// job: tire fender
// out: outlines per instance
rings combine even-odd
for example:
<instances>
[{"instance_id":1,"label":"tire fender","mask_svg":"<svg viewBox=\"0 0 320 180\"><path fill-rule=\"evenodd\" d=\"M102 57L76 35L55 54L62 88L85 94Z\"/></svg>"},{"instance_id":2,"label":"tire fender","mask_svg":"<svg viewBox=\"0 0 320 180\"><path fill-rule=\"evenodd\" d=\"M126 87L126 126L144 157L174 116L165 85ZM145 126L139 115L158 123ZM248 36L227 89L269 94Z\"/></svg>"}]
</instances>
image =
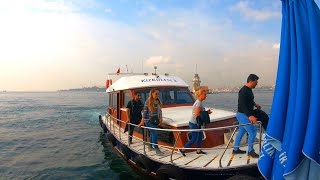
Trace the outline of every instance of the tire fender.
<instances>
[{"instance_id":1,"label":"tire fender","mask_svg":"<svg viewBox=\"0 0 320 180\"><path fill-rule=\"evenodd\" d=\"M99 115L99 121L100 125L104 132L105 133L108 131L106 126L102 121L102 117L103 116Z\"/></svg>"},{"instance_id":2,"label":"tire fender","mask_svg":"<svg viewBox=\"0 0 320 180\"><path fill-rule=\"evenodd\" d=\"M109 141L112 145L112 146L116 146L117 142L116 144L116 140L114 136L109 132L107 132L106 136Z\"/></svg>"},{"instance_id":3,"label":"tire fender","mask_svg":"<svg viewBox=\"0 0 320 180\"><path fill-rule=\"evenodd\" d=\"M173 165L168 164L164 164L160 166L160 167L156 172L156 177L161 180L174 179L178 180L182 180L187 179L182 169L179 168Z\"/></svg>"},{"instance_id":4,"label":"tire fender","mask_svg":"<svg viewBox=\"0 0 320 180\"><path fill-rule=\"evenodd\" d=\"M152 162L146 157L140 154L136 156L134 160L135 164L136 162L136 166L138 166L143 173L148 174L151 172L152 172L153 168L154 168Z\"/></svg>"},{"instance_id":5,"label":"tire fender","mask_svg":"<svg viewBox=\"0 0 320 180\"><path fill-rule=\"evenodd\" d=\"M238 174L240 175L236 175L229 178L226 180L256 180L256 178L248 175Z\"/></svg>"},{"instance_id":6,"label":"tire fender","mask_svg":"<svg viewBox=\"0 0 320 180\"><path fill-rule=\"evenodd\" d=\"M129 160L131 158L130 154L130 150L129 149L126 145L122 144L121 144L119 148L120 148L120 150L123 155L125 159L125 160Z\"/></svg>"},{"instance_id":7,"label":"tire fender","mask_svg":"<svg viewBox=\"0 0 320 180\"><path fill-rule=\"evenodd\" d=\"M102 121L102 117L103 116L99 115L99 122L102 129L102 123L103 125Z\"/></svg>"}]
</instances>

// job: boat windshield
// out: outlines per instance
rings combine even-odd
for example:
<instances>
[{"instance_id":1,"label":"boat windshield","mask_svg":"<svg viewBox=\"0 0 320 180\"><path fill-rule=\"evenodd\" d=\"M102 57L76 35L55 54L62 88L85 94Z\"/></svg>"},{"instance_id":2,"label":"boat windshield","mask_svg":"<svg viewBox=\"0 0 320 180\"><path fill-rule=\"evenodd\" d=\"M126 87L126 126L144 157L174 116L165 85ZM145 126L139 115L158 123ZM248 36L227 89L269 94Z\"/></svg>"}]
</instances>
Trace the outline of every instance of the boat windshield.
<instances>
[{"instance_id":1,"label":"boat windshield","mask_svg":"<svg viewBox=\"0 0 320 180\"><path fill-rule=\"evenodd\" d=\"M160 100L162 101L163 105L170 105L189 104L193 104L194 102L194 100L188 88L159 88L160 95ZM143 103L145 102L149 95L149 93L150 89L146 89L142 90L136 90L136 92L138 92L142 95L142 99L141 99Z\"/></svg>"}]
</instances>

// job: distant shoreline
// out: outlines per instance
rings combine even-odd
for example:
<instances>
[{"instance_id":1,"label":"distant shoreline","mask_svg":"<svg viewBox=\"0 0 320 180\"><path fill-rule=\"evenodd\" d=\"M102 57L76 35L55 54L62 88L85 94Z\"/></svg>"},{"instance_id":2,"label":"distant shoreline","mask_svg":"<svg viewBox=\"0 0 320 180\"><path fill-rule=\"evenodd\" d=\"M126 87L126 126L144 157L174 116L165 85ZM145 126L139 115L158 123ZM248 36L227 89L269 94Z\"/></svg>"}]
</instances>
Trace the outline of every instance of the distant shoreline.
<instances>
[{"instance_id":1,"label":"distant shoreline","mask_svg":"<svg viewBox=\"0 0 320 180\"><path fill-rule=\"evenodd\" d=\"M106 92L106 88L104 87L100 87L94 86L92 87L74 88L70 89L66 89L47 91L0 91L1 94L9 93L28 92L65 92L79 92L83 91L94 92ZM208 93L210 94L223 93L231 93L238 92L240 88L223 88L219 89L209 89ZM260 87L253 90L258 92L261 91L274 91L274 87Z\"/></svg>"},{"instance_id":2,"label":"distant shoreline","mask_svg":"<svg viewBox=\"0 0 320 180\"><path fill-rule=\"evenodd\" d=\"M58 90L59 92L70 91L86 91L101 92L106 92L106 88L105 87L101 87L93 86L94 87L89 87L77 88L62 90Z\"/></svg>"}]
</instances>

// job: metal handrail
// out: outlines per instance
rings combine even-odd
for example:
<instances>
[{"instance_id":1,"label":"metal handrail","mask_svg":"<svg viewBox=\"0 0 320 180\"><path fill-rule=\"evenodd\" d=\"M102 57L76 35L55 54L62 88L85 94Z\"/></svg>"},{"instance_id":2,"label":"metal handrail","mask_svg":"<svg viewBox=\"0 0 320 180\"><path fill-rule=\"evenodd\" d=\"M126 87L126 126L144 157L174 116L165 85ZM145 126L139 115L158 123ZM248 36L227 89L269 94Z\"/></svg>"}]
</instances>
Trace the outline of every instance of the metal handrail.
<instances>
[{"instance_id":1,"label":"metal handrail","mask_svg":"<svg viewBox=\"0 0 320 180\"><path fill-rule=\"evenodd\" d=\"M143 128L153 130L163 131L174 132L190 132L207 131L217 130L228 129L233 128L241 126L252 125L251 123L246 123L248 124L236 125L226 126L213 128L199 129L161 129L159 130L159 128L154 128L145 126L141 126L141 128ZM128 124L129 124L133 126L138 127L138 125L134 124L128 122ZM125 121L115 118L114 119L120 122L124 122ZM262 123L259 121L257 121L257 123Z\"/></svg>"},{"instance_id":2,"label":"metal handrail","mask_svg":"<svg viewBox=\"0 0 320 180\"><path fill-rule=\"evenodd\" d=\"M145 149L146 144L154 144L152 143L146 142L146 132L148 129L151 130L161 131L174 132L178 132L178 135L176 139L175 137L175 141L173 147L171 146L166 146L158 144L161 147L172 149L170 157L170 161L173 165L173 154L175 151L177 143L177 141L180 137L181 136L181 132L198 132L219 130L226 129L235 128L231 136L228 141L228 143L225 148L219 148L215 147L211 148L183 148L186 149L224 149L224 151L221 156L219 160L219 168L222 168L222 164L221 162L224 155L227 149L228 149L232 139L236 131L239 127L244 126L253 125L250 123L246 123L248 124L242 124L227 126L214 128L198 129L162 129L149 127L145 126L141 126L142 129L143 127L143 140L142 138L143 144L143 150L145 155L146 153L146 147ZM111 130L111 121L113 121L113 124L112 122L114 132L115 134L115 125L113 120L115 120L119 122L119 136L121 141L120 129L121 125L124 121L116 118L111 115L110 113L106 113L106 115L110 116L109 122L110 126L110 132ZM257 124L259 124L260 133L259 138L259 151L261 151L262 131L262 125L260 121L257 121ZM128 128L132 127L130 126L138 127L138 125L128 122ZM129 139L130 135L128 132L128 144L130 147ZM258 143L254 143L252 144L257 144ZM252 145L251 144L247 144L250 145Z\"/></svg>"},{"instance_id":3,"label":"metal handrail","mask_svg":"<svg viewBox=\"0 0 320 180\"><path fill-rule=\"evenodd\" d=\"M225 149L224 150L224 151L221 156L219 160L219 167L222 168L222 162L221 164L222 158L227 150L230 143L235 133L238 128L239 127L236 127L233 132L229 140L228 141L228 142Z\"/></svg>"},{"instance_id":4,"label":"metal handrail","mask_svg":"<svg viewBox=\"0 0 320 180\"><path fill-rule=\"evenodd\" d=\"M170 157L170 161L173 165L173 157L172 159L174 151L176 147L177 141L178 138L179 140L181 133L182 132L178 132L178 136L175 140L174 147L173 146L172 151Z\"/></svg>"},{"instance_id":5,"label":"metal handrail","mask_svg":"<svg viewBox=\"0 0 320 180\"><path fill-rule=\"evenodd\" d=\"M246 123L248 124L239 124L238 127L235 128L230 138L231 139L229 139L224 151L221 156L219 160L219 167L222 168L222 164L221 162L224 155L229 146L230 143L237 129L241 126L247 126L252 124L250 123ZM261 122L257 121L258 125L259 123L260 133L259 148L259 152L261 149L261 135L262 137L261 132L262 134L261 126ZM248 145L250 145L249 143Z\"/></svg>"}]
</instances>

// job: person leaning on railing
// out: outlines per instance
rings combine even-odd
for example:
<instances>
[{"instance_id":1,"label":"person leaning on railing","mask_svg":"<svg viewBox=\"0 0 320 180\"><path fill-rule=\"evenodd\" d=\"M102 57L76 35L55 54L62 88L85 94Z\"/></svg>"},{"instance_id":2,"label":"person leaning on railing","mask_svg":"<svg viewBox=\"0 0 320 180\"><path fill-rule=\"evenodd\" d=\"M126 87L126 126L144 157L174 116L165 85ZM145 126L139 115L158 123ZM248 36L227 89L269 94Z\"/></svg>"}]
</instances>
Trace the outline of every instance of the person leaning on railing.
<instances>
[{"instance_id":1,"label":"person leaning on railing","mask_svg":"<svg viewBox=\"0 0 320 180\"><path fill-rule=\"evenodd\" d=\"M190 129L201 129L201 123L197 122L197 119L199 122L200 117L200 113L201 111L205 111L205 108L202 102L206 99L207 95L207 94L206 90L202 89L196 91L196 96L197 94L198 98L193 105L192 112L192 116L190 122L189 120L189 125ZM203 136L203 132L192 132L191 135L192 136L190 141L189 141L185 144L184 148L187 148L194 144L196 141L197 143L197 148L201 148L202 140ZM200 149L198 149L196 153L199 154L206 154L206 152L205 152ZM179 148L179 152L184 156L186 156L183 150ZM212 113L211 109L209 109L208 111L208 115Z\"/></svg>"},{"instance_id":2,"label":"person leaning on railing","mask_svg":"<svg viewBox=\"0 0 320 180\"><path fill-rule=\"evenodd\" d=\"M149 96L145 103L143 110L143 115L140 123L137 127L141 127L143 124L151 128L159 128L159 125L162 121L162 113L161 108L162 104L159 98L159 90L155 89L151 89L149 95ZM150 135L150 143L148 147L149 150L155 150L157 155L161 155L163 154L160 150L158 146L158 132L157 130L153 130L149 129Z\"/></svg>"},{"instance_id":3,"label":"person leaning on railing","mask_svg":"<svg viewBox=\"0 0 320 180\"><path fill-rule=\"evenodd\" d=\"M254 116L253 112L253 108L255 107L259 109L262 107L258 104L254 102L254 95L252 91L252 89L256 87L257 86L259 77L258 76L254 74L250 74L247 79L247 84L242 87L239 92L238 97L238 111L236 115L236 117L239 122L239 124L245 124L250 123L255 124L257 121L257 117ZM253 158L258 158L259 156L254 150L253 145L256 135L256 131L254 126L253 125L249 125L247 126L241 126L239 127L239 131L235 140L233 152L233 154L244 154L247 152L240 149L239 148L240 142L245 132L248 132L248 155L252 157Z\"/></svg>"}]
</instances>

